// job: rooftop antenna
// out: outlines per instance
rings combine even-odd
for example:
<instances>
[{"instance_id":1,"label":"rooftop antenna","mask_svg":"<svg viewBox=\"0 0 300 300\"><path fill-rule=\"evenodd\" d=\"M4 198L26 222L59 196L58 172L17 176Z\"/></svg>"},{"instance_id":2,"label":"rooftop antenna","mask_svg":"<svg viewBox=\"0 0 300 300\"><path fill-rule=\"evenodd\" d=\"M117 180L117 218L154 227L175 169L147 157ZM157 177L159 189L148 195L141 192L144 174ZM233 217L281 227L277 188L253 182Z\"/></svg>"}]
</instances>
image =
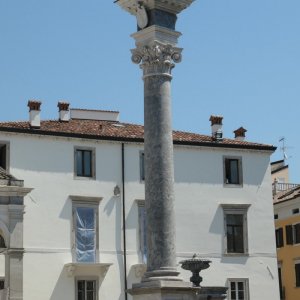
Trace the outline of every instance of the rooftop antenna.
<instances>
[{"instance_id":1,"label":"rooftop antenna","mask_svg":"<svg viewBox=\"0 0 300 300\"><path fill-rule=\"evenodd\" d=\"M288 156L287 153L287 149L291 147L287 147L285 143L286 139L284 136L282 137L280 137L279 142L283 143L282 144L282 147L281 145L280 149L282 152L284 161L285 161L292 156Z\"/></svg>"}]
</instances>

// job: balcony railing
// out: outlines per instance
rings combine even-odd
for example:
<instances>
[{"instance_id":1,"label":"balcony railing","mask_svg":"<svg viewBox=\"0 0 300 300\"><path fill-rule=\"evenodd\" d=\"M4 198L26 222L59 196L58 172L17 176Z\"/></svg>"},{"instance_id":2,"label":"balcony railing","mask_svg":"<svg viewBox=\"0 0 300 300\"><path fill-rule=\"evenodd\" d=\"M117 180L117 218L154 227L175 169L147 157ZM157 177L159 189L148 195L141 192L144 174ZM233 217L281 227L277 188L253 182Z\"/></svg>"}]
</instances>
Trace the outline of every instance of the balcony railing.
<instances>
[{"instance_id":1,"label":"balcony railing","mask_svg":"<svg viewBox=\"0 0 300 300\"><path fill-rule=\"evenodd\" d=\"M272 184L273 195L278 194L276 193L281 192L288 191L289 190L297 187L300 186L300 184L287 183L283 183L275 182Z\"/></svg>"}]
</instances>

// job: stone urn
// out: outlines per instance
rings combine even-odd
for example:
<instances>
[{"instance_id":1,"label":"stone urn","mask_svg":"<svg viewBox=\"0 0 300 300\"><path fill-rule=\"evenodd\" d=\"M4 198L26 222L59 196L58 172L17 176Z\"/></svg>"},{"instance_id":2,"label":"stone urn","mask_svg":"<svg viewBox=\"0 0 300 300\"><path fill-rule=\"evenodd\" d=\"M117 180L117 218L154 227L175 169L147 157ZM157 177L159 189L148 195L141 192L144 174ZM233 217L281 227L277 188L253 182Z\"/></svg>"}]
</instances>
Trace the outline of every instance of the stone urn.
<instances>
[{"instance_id":1,"label":"stone urn","mask_svg":"<svg viewBox=\"0 0 300 300\"><path fill-rule=\"evenodd\" d=\"M200 271L201 271L210 267L210 265L211 261L205 259L199 258L195 253L192 258L193 259L189 259L185 260L179 262L184 270L188 270L192 272L192 277L190 277L190 281L192 282L195 287L200 287L200 283L202 282L203 278L199 275Z\"/></svg>"}]
</instances>

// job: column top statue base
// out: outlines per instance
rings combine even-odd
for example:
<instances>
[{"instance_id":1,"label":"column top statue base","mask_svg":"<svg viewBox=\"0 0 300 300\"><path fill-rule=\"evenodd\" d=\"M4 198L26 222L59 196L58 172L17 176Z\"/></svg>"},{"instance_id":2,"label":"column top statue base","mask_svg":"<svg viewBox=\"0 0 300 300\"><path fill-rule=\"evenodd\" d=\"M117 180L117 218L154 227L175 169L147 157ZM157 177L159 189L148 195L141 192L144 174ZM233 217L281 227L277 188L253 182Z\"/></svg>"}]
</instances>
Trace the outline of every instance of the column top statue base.
<instances>
[{"instance_id":1,"label":"column top statue base","mask_svg":"<svg viewBox=\"0 0 300 300\"><path fill-rule=\"evenodd\" d=\"M139 0L141 1L135 0L120 0L116 3L128 12L133 15L137 15L137 9L139 5L143 5L146 8L150 10L153 9L157 9L169 12L175 14L177 14L188 7L195 0Z\"/></svg>"},{"instance_id":2,"label":"column top statue base","mask_svg":"<svg viewBox=\"0 0 300 300\"><path fill-rule=\"evenodd\" d=\"M178 39L181 35L181 33L177 31L172 30L162 27L156 25L152 25L152 26L146 28L131 35L135 40L136 42L136 46L142 46L147 45L151 46L153 43L158 42L165 44L169 44L173 46L177 45Z\"/></svg>"}]
</instances>

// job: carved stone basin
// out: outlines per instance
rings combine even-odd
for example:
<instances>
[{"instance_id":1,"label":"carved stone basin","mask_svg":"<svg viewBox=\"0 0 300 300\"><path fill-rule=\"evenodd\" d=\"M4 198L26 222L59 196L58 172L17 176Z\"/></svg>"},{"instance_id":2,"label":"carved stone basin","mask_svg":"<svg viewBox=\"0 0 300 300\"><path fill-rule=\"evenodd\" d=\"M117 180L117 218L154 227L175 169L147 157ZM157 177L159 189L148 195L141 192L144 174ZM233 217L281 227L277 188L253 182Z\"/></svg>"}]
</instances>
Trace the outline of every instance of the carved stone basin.
<instances>
[{"instance_id":1,"label":"carved stone basin","mask_svg":"<svg viewBox=\"0 0 300 300\"><path fill-rule=\"evenodd\" d=\"M200 271L201 271L210 267L211 260L205 260L207 259L198 258L196 254L194 254L192 259L189 259L178 262L182 265L181 266L183 269L191 271L193 275L190 277L190 281L192 282L195 287L199 287L201 282L202 282L203 278L199 275Z\"/></svg>"}]
</instances>

